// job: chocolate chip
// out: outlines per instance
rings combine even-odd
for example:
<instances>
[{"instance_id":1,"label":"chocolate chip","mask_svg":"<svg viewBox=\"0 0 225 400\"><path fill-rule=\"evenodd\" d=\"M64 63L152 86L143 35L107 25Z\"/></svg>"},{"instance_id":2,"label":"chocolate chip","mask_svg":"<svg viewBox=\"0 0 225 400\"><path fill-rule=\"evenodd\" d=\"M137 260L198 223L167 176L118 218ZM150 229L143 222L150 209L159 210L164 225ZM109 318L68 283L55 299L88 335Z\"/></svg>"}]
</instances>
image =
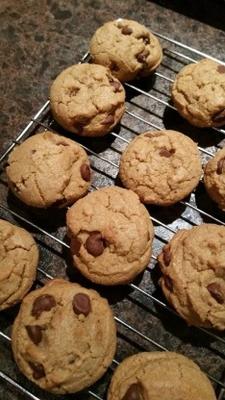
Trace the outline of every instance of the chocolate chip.
<instances>
[{"instance_id":1,"label":"chocolate chip","mask_svg":"<svg viewBox=\"0 0 225 400\"><path fill-rule=\"evenodd\" d=\"M100 123L103 125L110 125L114 123L114 116L111 114L110 114Z\"/></svg>"},{"instance_id":2,"label":"chocolate chip","mask_svg":"<svg viewBox=\"0 0 225 400\"><path fill-rule=\"evenodd\" d=\"M31 368L33 371L33 378L37 380L41 378L45 377L45 372L44 368L42 364L37 362L29 362L29 364Z\"/></svg>"},{"instance_id":3,"label":"chocolate chip","mask_svg":"<svg viewBox=\"0 0 225 400\"><path fill-rule=\"evenodd\" d=\"M125 35L130 35L133 31L131 28L126 25L127 26L123 26L121 30L121 33Z\"/></svg>"},{"instance_id":4,"label":"chocolate chip","mask_svg":"<svg viewBox=\"0 0 225 400\"><path fill-rule=\"evenodd\" d=\"M78 293L73 297L73 301L72 304L74 313L78 315L80 314L84 314L86 316L90 313L91 309L91 306L90 299L86 294L82 293Z\"/></svg>"},{"instance_id":5,"label":"chocolate chip","mask_svg":"<svg viewBox=\"0 0 225 400\"><path fill-rule=\"evenodd\" d=\"M168 150L164 147L162 147L159 152L159 154L160 156L169 158L170 157L175 153L175 149L172 149Z\"/></svg>"},{"instance_id":6,"label":"chocolate chip","mask_svg":"<svg viewBox=\"0 0 225 400\"><path fill-rule=\"evenodd\" d=\"M169 291L173 291L173 284L172 280L169 276L165 275L164 277L164 281L165 285Z\"/></svg>"},{"instance_id":7,"label":"chocolate chip","mask_svg":"<svg viewBox=\"0 0 225 400\"><path fill-rule=\"evenodd\" d=\"M225 301L225 297L223 297L222 290L222 289L218 283L215 282L210 284L207 287L208 290L211 295L219 304L223 304Z\"/></svg>"},{"instance_id":8,"label":"chocolate chip","mask_svg":"<svg viewBox=\"0 0 225 400\"><path fill-rule=\"evenodd\" d=\"M84 180L88 182L89 182L91 177L91 173L89 165L85 164L82 164L80 168L80 172L83 179Z\"/></svg>"},{"instance_id":9,"label":"chocolate chip","mask_svg":"<svg viewBox=\"0 0 225 400\"><path fill-rule=\"evenodd\" d=\"M225 73L225 66L223 65L219 65L217 68L217 72L221 73L221 74Z\"/></svg>"},{"instance_id":10,"label":"chocolate chip","mask_svg":"<svg viewBox=\"0 0 225 400\"><path fill-rule=\"evenodd\" d=\"M32 154L35 154L37 150L33 149L31 151Z\"/></svg>"},{"instance_id":11,"label":"chocolate chip","mask_svg":"<svg viewBox=\"0 0 225 400\"><path fill-rule=\"evenodd\" d=\"M37 318L40 316L43 311L48 311L52 309L52 308L56 306L56 302L54 297L51 295L45 294L47 295L42 295L36 298L33 304L32 310L31 312L32 316L33 316Z\"/></svg>"},{"instance_id":12,"label":"chocolate chip","mask_svg":"<svg viewBox=\"0 0 225 400\"><path fill-rule=\"evenodd\" d=\"M76 237L72 237L70 246L72 254L73 255L79 256L79 253L81 245L81 241L75 236Z\"/></svg>"},{"instance_id":13,"label":"chocolate chip","mask_svg":"<svg viewBox=\"0 0 225 400\"><path fill-rule=\"evenodd\" d=\"M143 36L138 37L138 39L142 40L145 44L146 45L150 43L150 37L146 34L141 35Z\"/></svg>"},{"instance_id":14,"label":"chocolate chip","mask_svg":"<svg viewBox=\"0 0 225 400\"><path fill-rule=\"evenodd\" d=\"M141 63L145 63L147 57L150 53L149 51L145 49L146 50L144 50L140 53L136 55L137 60Z\"/></svg>"},{"instance_id":15,"label":"chocolate chip","mask_svg":"<svg viewBox=\"0 0 225 400\"><path fill-rule=\"evenodd\" d=\"M171 255L170 248L169 246L165 246L163 250L163 259L165 266L169 266L169 265L171 261Z\"/></svg>"},{"instance_id":16,"label":"chocolate chip","mask_svg":"<svg viewBox=\"0 0 225 400\"><path fill-rule=\"evenodd\" d=\"M112 85L114 89L114 93L120 92L122 91L122 87L119 81L117 81L111 80L110 85L111 83L111 87Z\"/></svg>"},{"instance_id":17,"label":"chocolate chip","mask_svg":"<svg viewBox=\"0 0 225 400\"><path fill-rule=\"evenodd\" d=\"M216 171L218 175L221 175L222 174L225 167L225 157L224 157L218 161L217 166L217 171Z\"/></svg>"},{"instance_id":18,"label":"chocolate chip","mask_svg":"<svg viewBox=\"0 0 225 400\"><path fill-rule=\"evenodd\" d=\"M36 345L40 343L42 339L42 328L38 325L29 325L25 326L26 330L28 334L28 335L34 344L36 344Z\"/></svg>"},{"instance_id":19,"label":"chocolate chip","mask_svg":"<svg viewBox=\"0 0 225 400\"><path fill-rule=\"evenodd\" d=\"M224 121L225 123L225 109L215 114L212 118L213 122L214 122L218 123L216 122L222 123Z\"/></svg>"},{"instance_id":20,"label":"chocolate chip","mask_svg":"<svg viewBox=\"0 0 225 400\"><path fill-rule=\"evenodd\" d=\"M133 383L128 389L126 393L123 397L122 400L144 400L143 387L141 383Z\"/></svg>"},{"instance_id":21,"label":"chocolate chip","mask_svg":"<svg viewBox=\"0 0 225 400\"><path fill-rule=\"evenodd\" d=\"M96 257L102 254L106 246L105 240L103 239L102 234L98 231L94 231L90 233L89 236L86 241L85 246L85 247L88 252L89 253L95 257Z\"/></svg>"}]
</instances>

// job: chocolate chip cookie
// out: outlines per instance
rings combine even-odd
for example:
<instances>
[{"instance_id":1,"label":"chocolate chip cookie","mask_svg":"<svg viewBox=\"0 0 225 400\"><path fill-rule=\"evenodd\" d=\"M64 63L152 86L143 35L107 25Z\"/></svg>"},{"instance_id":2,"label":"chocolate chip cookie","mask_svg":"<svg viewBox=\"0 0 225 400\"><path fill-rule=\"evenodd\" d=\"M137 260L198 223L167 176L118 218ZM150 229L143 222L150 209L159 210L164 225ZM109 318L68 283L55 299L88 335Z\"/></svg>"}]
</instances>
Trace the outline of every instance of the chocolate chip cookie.
<instances>
[{"instance_id":1,"label":"chocolate chip cookie","mask_svg":"<svg viewBox=\"0 0 225 400\"><path fill-rule=\"evenodd\" d=\"M148 212L140 202L137 195L131 191L117 187L108 187L96 191L89 194L71 207L67 214L67 221L68 231L71 238L71 248L74 264L84 276L96 283L106 285L124 284L129 282L138 274L144 270L150 260L153 235L153 227Z\"/></svg>"},{"instance_id":2,"label":"chocolate chip cookie","mask_svg":"<svg viewBox=\"0 0 225 400\"><path fill-rule=\"evenodd\" d=\"M193 125L200 127L218 127L225 124L225 66L219 64L212 60L204 59L195 64L190 64L182 68L182 69L177 76L172 87L172 100L179 113Z\"/></svg>"},{"instance_id":3,"label":"chocolate chip cookie","mask_svg":"<svg viewBox=\"0 0 225 400\"><path fill-rule=\"evenodd\" d=\"M213 158L209 160L205 167L204 172L204 183L207 191L209 195L218 205L224 212L225 210L225 146L223 149L219 150Z\"/></svg>"},{"instance_id":4,"label":"chocolate chip cookie","mask_svg":"<svg viewBox=\"0 0 225 400\"><path fill-rule=\"evenodd\" d=\"M12 349L15 360L19 368L24 375L43 389L58 394L77 392L91 385L101 377L111 363L116 349L116 330L114 318L107 301L100 296L96 291L84 288L79 285L62 280L55 279L43 287L32 292L24 298L18 315L13 325L12 336Z\"/></svg>"},{"instance_id":5,"label":"chocolate chip cookie","mask_svg":"<svg viewBox=\"0 0 225 400\"><path fill-rule=\"evenodd\" d=\"M201 164L200 155L196 144L188 137L178 132L169 130L161 130L163 131L146 132L136 137L127 147L121 157L119 175L122 182L125 187L134 191L139 196L141 201L147 204L154 204L163 206L167 206L175 203L187 196L197 185L201 176Z\"/></svg>"},{"instance_id":6,"label":"chocolate chip cookie","mask_svg":"<svg viewBox=\"0 0 225 400\"><path fill-rule=\"evenodd\" d=\"M191 325L221 330L225 330L225 227L214 224L203 224L188 230L181 230L177 232L169 243L164 248L159 257L159 262L162 273L162 277L160 280L161 287L166 297L180 315Z\"/></svg>"},{"instance_id":7,"label":"chocolate chip cookie","mask_svg":"<svg viewBox=\"0 0 225 400\"><path fill-rule=\"evenodd\" d=\"M36 135L29 138L13 150L9 157L6 171L9 187L16 196L25 203L30 206L41 208L46 208L51 206L64 207L74 202L81 197L87 192L90 185L91 175L89 159L84 149L78 143L59 135L47 131Z\"/></svg>"},{"instance_id":8,"label":"chocolate chip cookie","mask_svg":"<svg viewBox=\"0 0 225 400\"><path fill-rule=\"evenodd\" d=\"M92 64L78 64L70 67L60 73L53 83L50 90L50 101L52 114L57 122L64 128L69 131L82 136L102 136L108 133L120 120L125 110L125 92L123 87L119 81L111 74L110 70L103 66Z\"/></svg>"},{"instance_id":9,"label":"chocolate chip cookie","mask_svg":"<svg viewBox=\"0 0 225 400\"><path fill-rule=\"evenodd\" d=\"M171 352L158 352L145 352L136 354L125 359L119 366L114 373L108 392L107 400L191 400L217 400L212 386L208 378L192 360L180 354Z\"/></svg>"},{"instance_id":10,"label":"chocolate chip cookie","mask_svg":"<svg viewBox=\"0 0 225 400\"><path fill-rule=\"evenodd\" d=\"M35 279L39 256L38 248L32 236L27 231L4 220L0 220L0 310L3 310L21 301L31 287Z\"/></svg>"},{"instance_id":11,"label":"chocolate chip cookie","mask_svg":"<svg viewBox=\"0 0 225 400\"><path fill-rule=\"evenodd\" d=\"M111 71L113 75L121 81L128 81L138 77L146 76L150 74L158 67L162 60L162 50L158 39L144 26L132 20L122 19L121 18L114 21L107 22L97 30L91 40L90 47L90 52L94 63L107 66Z\"/></svg>"}]
</instances>

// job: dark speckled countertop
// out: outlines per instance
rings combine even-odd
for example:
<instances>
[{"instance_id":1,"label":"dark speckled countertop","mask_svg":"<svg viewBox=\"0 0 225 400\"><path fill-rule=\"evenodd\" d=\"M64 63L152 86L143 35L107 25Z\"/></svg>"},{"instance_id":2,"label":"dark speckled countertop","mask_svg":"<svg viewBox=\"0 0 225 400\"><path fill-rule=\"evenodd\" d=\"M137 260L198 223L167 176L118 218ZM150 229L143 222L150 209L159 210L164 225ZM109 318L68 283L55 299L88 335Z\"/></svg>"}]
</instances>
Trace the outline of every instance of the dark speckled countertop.
<instances>
[{"instance_id":1,"label":"dark speckled countertop","mask_svg":"<svg viewBox=\"0 0 225 400\"><path fill-rule=\"evenodd\" d=\"M82 1L72 0L0 0L1 77L0 82L1 99L0 114L0 155L46 100L49 86L52 80L63 68L79 61L81 57L87 50L90 37L103 22L120 17L135 19L156 31L211 55L225 61L225 2L221 0L179 1L159 0L154 2L141 0L134 1L108 0L88 0ZM224 380L225 358L224 344L187 326L179 319L136 290L125 288L99 289L103 295L107 296L117 316L166 348L188 355L198 362L202 368L216 378ZM206 131L200 134L198 130L191 128L174 113L149 99L132 92L128 92L129 103L127 107L155 124L177 129L197 139L200 145L213 151L223 144L223 135ZM34 229L24 225L28 229L33 232L38 242L41 254L40 267L50 274L80 281L85 285L91 285L73 272L68 255L59 244L44 236ZM65 213L58 213L57 217L35 212L26 208L8 194L4 173L1 169L0 182L0 203L4 204L65 241ZM156 218L163 220L171 228L188 227L206 220L201 214L179 204L171 208L160 210L151 207L150 212ZM0 370L10 376L42 400L59 398L47 394L37 389L21 376L12 360L9 343L0 336ZM125 356L141 350L156 350L150 341L133 333L118 323L118 348L116 359L121 361ZM120 153L125 147L124 143L109 136L100 142L96 141L87 144L98 153L117 163ZM135 283L151 295L165 301L157 285L158 273L152 262L152 274L148 270ZM104 173L95 172L94 183L100 186L111 184L118 173L113 166L106 165L97 158L91 158L95 170L102 169ZM146 125L137 121L126 115L117 131L122 136L128 140L138 133L146 129ZM190 201L224 221L224 215L214 208L200 185ZM151 93L167 101L168 83L154 78L139 84L143 88L152 91ZM18 400L30 398L14 390L0 379L0 400L7 399ZM171 77L184 65L176 59L165 57L164 62L159 71ZM19 308L18 307L0 314L0 330L10 335L10 326ZM155 255L172 234L155 223L157 237L154 246ZM92 390L104 397L111 369L105 376ZM93 399L86 392L82 395L62 396L59 399ZM0 216L20 224L19 220L0 208ZM39 283L43 280L43 275L39 274ZM162 40L163 48L168 45ZM189 57L194 55L186 52Z\"/></svg>"}]
</instances>

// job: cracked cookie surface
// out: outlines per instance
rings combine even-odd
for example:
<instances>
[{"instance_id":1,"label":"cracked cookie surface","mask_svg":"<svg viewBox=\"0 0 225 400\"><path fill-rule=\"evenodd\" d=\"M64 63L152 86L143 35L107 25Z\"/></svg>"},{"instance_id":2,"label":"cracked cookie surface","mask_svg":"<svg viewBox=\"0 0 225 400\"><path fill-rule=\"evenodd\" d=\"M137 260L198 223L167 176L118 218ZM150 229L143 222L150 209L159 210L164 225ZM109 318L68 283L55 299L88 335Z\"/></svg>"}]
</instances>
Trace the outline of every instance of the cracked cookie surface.
<instances>
[{"instance_id":1,"label":"cracked cookie surface","mask_svg":"<svg viewBox=\"0 0 225 400\"><path fill-rule=\"evenodd\" d=\"M82 136L102 136L108 133L120 120L125 110L125 92L123 87L119 81L111 74L110 70L103 66L92 64L86 64L85 63L71 66L60 73L53 83L50 90L50 101L52 113L55 119L61 126L70 131Z\"/></svg>"},{"instance_id":2,"label":"cracked cookie surface","mask_svg":"<svg viewBox=\"0 0 225 400\"><path fill-rule=\"evenodd\" d=\"M117 187L109 187L92 192L72 206L67 213L67 222L68 232L71 238L71 248L74 264L85 277L96 283L108 285L123 284L127 283L144 270L150 260L152 242L154 233L152 224L148 212L140 202L137 195L131 191Z\"/></svg>"},{"instance_id":3,"label":"cracked cookie surface","mask_svg":"<svg viewBox=\"0 0 225 400\"><path fill-rule=\"evenodd\" d=\"M209 328L215 328L221 330L225 330L225 227L214 224L203 224L188 230L181 230L177 232L169 243L164 248L158 259L162 273L160 284L166 297L180 315L191 325Z\"/></svg>"},{"instance_id":4,"label":"cracked cookie surface","mask_svg":"<svg viewBox=\"0 0 225 400\"><path fill-rule=\"evenodd\" d=\"M87 192L90 185L91 175L89 159L84 149L78 143L59 135L47 131L36 135L29 138L13 150L9 157L6 172L10 189L18 198L28 205L33 207L46 208L51 206L64 207L74 202L81 197Z\"/></svg>"},{"instance_id":5,"label":"cracked cookie surface","mask_svg":"<svg viewBox=\"0 0 225 400\"><path fill-rule=\"evenodd\" d=\"M12 338L12 347L15 360L18 366L25 376L42 388L48 391L59 394L77 392L91 385L101 377L111 363L116 349L116 327L112 312L107 301L99 295L96 291L84 288L79 285L62 280L55 279L43 287L32 292L24 298L18 315L13 325Z\"/></svg>"},{"instance_id":6,"label":"cracked cookie surface","mask_svg":"<svg viewBox=\"0 0 225 400\"><path fill-rule=\"evenodd\" d=\"M107 22L97 30L91 40L90 47L90 51L93 61L98 64L104 65L110 69L113 75L121 81L128 81L137 77L146 76L150 74L158 67L162 60L162 50L158 39L144 26L133 20L119 19L118 20Z\"/></svg>"},{"instance_id":7,"label":"cracked cookie surface","mask_svg":"<svg viewBox=\"0 0 225 400\"><path fill-rule=\"evenodd\" d=\"M209 160L204 169L204 183L207 191L209 195L218 205L224 212L225 210L225 147L217 152L213 158Z\"/></svg>"},{"instance_id":8,"label":"cracked cookie surface","mask_svg":"<svg viewBox=\"0 0 225 400\"><path fill-rule=\"evenodd\" d=\"M212 60L204 59L195 64L190 64L184 67L178 74L172 87L172 100L179 113L193 125L200 127L218 127L225 124L225 66L219 64Z\"/></svg>"},{"instance_id":9,"label":"cracked cookie surface","mask_svg":"<svg viewBox=\"0 0 225 400\"><path fill-rule=\"evenodd\" d=\"M163 399L170 400L217 400L212 386L208 378L192 360L180 354L172 352L158 352L145 352L136 354L127 358L117 367L110 384L108 393L107 400L159 400Z\"/></svg>"},{"instance_id":10,"label":"cracked cookie surface","mask_svg":"<svg viewBox=\"0 0 225 400\"><path fill-rule=\"evenodd\" d=\"M36 277L37 268L39 255L38 248L33 238L29 232L4 220L0 220L0 310L3 310L21 301L31 287Z\"/></svg>"},{"instance_id":11,"label":"cracked cookie surface","mask_svg":"<svg viewBox=\"0 0 225 400\"><path fill-rule=\"evenodd\" d=\"M197 146L190 138L178 132L170 130L163 130L161 131L146 132L136 137L126 148L121 157L119 175L122 182L125 187L132 190L137 193L143 203L160 205L165 206L173 204L187 196L197 185L200 179L202 170L200 156Z\"/></svg>"}]
</instances>

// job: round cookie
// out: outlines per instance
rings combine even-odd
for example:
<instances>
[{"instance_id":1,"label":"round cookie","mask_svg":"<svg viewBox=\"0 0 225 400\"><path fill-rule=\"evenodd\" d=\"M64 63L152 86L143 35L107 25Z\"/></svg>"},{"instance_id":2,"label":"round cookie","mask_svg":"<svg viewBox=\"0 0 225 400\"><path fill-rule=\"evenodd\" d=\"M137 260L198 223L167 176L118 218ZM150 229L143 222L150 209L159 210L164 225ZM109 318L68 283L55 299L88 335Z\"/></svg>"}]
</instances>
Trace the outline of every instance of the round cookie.
<instances>
[{"instance_id":1,"label":"round cookie","mask_svg":"<svg viewBox=\"0 0 225 400\"><path fill-rule=\"evenodd\" d=\"M69 209L67 213L67 225L69 234L71 238L71 248L74 264L85 277L98 284L109 285L124 284L129 282L137 275L144 270L150 260L153 235L153 226L150 220L150 216L145 208L140 202L136 194L131 191L117 187L106 187L89 194L84 198L80 200Z\"/></svg>"},{"instance_id":2,"label":"round cookie","mask_svg":"<svg viewBox=\"0 0 225 400\"><path fill-rule=\"evenodd\" d=\"M39 256L38 248L32 236L27 231L4 220L0 220L0 310L3 310L21 301L31 287L36 277L37 268Z\"/></svg>"},{"instance_id":3,"label":"round cookie","mask_svg":"<svg viewBox=\"0 0 225 400\"><path fill-rule=\"evenodd\" d=\"M174 307L179 314L191 325L221 330L225 330L225 230L224 226L213 224L203 224L188 230L181 230L177 232L169 243L164 248L158 259L162 274L160 284L167 299Z\"/></svg>"},{"instance_id":4,"label":"round cookie","mask_svg":"<svg viewBox=\"0 0 225 400\"><path fill-rule=\"evenodd\" d=\"M98 29L92 38L90 44L90 52L94 63L104 65L109 68L115 77L122 81L128 81L138 77L146 76L150 74L158 67L162 60L163 55L161 46L157 38L144 26L135 21L120 18L106 23Z\"/></svg>"},{"instance_id":5,"label":"round cookie","mask_svg":"<svg viewBox=\"0 0 225 400\"><path fill-rule=\"evenodd\" d=\"M64 137L47 131L36 135L29 138L13 150L8 159L8 166L6 169L9 187L16 196L25 203L30 206L41 208L46 208L52 206L64 207L74 202L81 197L86 194L90 185L91 176L89 159L84 149L77 143Z\"/></svg>"},{"instance_id":6,"label":"round cookie","mask_svg":"<svg viewBox=\"0 0 225 400\"><path fill-rule=\"evenodd\" d=\"M108 133L120 120L125 110L125 92L123 87L119 81L109 72L111 71L103 66L92 64L77 64L66 69L60 73L53 83L50 89L50 102L52 114L57 122L64 128L69 131L82 136L102 136Z\"/></svg>"},{"instance_id":7,"label":"round cookie","mask_svg":"<svg viewBox=\"0 0 225 400\"><path fill-rule=\"evenodd\" d=\"M225 212L225 147L218 151L213 158L209 160L205 167L204 172L204 183L207 191L209 195L218 205Z\"/></svg>"},{"instance_id":8,"label":"round cookie","mask_svg":"<svg viewBox=\"0 0 225 400\"><path fill-rule=\"evenodd\" d=\"M217 400L212 386L208 378L192 360L180 354L172 352L158 352L145 352L136 354L125 359L119 366L114 373L108 392L107 400L198 400Z\"/></svg>"},{"instance_id":9,"label":"round cookie","mask_svg":"<svg viewBox=\"0 0 225 400\"><path fill-rule=\"evenodd\" d=\"M163 131L146 132L136 137L127 147L121 157L119 175L122 182L125 187L134 191L139 196L141 201L147 204L154 204L163 206L167 206L175 203L187 196L197 185L201 176L201 164L200 155L196 144L188 137L178 132L170 130L161 130Z\"/></svg>"},{"instance_id":10,"label":"round cookie","mask_svg":"<svg viewBox=\"0 0 225 400\"><path fill-rule=\"evenodd\" d=\"M12 349L15 360L19 368L24 375L43 389L58 394L77 392L91 385L101 377L111 363L116 349L116 327L112 312L107 301L100 296L96 291L84 288L79 285L62 280L55 279L43 287L32 292L23 300L19 313L13 325L12 336Z\"/></svg>"},{"instance_id":11,"label":"round cookie","mask_svg":"<svg viewBox=\"0 0 225 400\"><path fill-rule=\"evenodd\" d=\"M180 115L189 121L189 123L198 127L219 127L225 124L225 66L219 64L212 60L204 59L195 64L190 64L182 68L182 70L177 75L172 88L172 99L176 108Z\"/></svg>"}]
</instances>

